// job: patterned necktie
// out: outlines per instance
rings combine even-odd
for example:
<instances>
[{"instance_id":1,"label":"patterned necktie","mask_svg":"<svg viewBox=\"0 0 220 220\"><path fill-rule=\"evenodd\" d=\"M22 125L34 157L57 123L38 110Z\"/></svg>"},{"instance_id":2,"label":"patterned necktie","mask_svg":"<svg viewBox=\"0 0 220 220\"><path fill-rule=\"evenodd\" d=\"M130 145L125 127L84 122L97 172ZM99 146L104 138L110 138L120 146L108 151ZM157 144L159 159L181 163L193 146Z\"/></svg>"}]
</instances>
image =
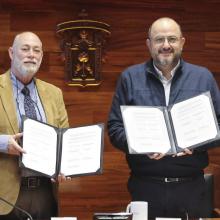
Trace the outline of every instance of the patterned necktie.
<instances>
[{"instance_id":1,"label":"patterned necktie","mask_svg":"<svg viewBox=\"0 0 220 220\"><path fill-rule=\"evenodd\" d=\"M30 96L30 92L28 88L25 85L24 87L21 91L21 92L24 96L24 105L25 115L28 117L33 119L37 119L36 111L35 109L34 102L31 98Z\"/></svg>"}]
</instances>

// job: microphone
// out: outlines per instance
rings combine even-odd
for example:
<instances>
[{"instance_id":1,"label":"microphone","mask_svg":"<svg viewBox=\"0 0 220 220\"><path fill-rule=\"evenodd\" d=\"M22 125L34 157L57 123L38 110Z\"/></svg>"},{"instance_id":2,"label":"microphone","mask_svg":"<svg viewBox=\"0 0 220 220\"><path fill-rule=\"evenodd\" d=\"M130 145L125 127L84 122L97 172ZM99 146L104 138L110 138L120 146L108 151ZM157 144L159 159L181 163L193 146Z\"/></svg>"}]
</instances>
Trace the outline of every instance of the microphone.
<instances>
[{"instance_id":1,"label":"microphone","mask_svg":"<svg viewBox=\"0 0 220 220\"><path fill-rule=\"evenodd\" d=\"M32 216L26 211L23 209L15 205L14 205L3 198L1 197L0 196L0 200L6 203L10 206L20 211L26 215L28 216L28 220L33 220Z\"/></svg>"},{"instance_id":2,"label":"microphone","mask_svg":"<svg viewBox=\"0 0 220 220\"><path fill-rule=\"evenodd\" d=\"M186 220L189 220L189 215L187 209L182 207L182 209L181 207L179 211L182 213L183 213L184 216L182 218Z\"/></svg>"}]
</instances>

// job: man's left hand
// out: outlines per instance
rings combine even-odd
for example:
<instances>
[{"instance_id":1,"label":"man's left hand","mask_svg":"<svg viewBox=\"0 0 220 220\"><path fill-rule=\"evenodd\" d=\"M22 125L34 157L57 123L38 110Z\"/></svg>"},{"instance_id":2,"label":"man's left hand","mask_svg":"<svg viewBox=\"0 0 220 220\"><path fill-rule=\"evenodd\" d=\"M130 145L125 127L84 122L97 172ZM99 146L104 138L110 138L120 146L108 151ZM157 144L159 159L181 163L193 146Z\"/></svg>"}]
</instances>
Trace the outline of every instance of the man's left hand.
<instances>
[{"instance_id":1,"label":"man's left hand","mask_svg":"<svg viewBox=\"0 0 220 220\"><path fill-rule=\"evenodd\" d=\"M187 148L186 147L183 151L176 154L177 158L179 156L192 155L193 154L193 150L190 150Z\"/></svg>"}]
</instances>

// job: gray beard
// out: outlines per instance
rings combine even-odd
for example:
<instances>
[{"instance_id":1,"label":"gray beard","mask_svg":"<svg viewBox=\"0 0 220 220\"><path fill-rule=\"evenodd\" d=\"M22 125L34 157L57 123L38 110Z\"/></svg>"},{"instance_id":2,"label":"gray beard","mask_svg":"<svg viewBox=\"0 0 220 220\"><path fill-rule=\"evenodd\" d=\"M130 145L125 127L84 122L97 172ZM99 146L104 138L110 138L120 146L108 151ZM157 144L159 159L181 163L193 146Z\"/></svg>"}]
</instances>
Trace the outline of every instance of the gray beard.
<instances>
[{"instance_id":1,"label":"gray beard","mask_svg":"<svg viewBox=\"0 0 220 220\"><path fill-rule=\"evenodd\" d=\"M163 67L171 66L175 66L178 62L178 61L180 58L180 56L175 56L172 60L166 59L160 60L162 59L156 59L155 62L156 65Z\"/></svg>"},{"instance_id":2,"label":"gray beard","mask_svg":"<svg viewBox=\"0 0 220 220\"><path fill-rule=\"evenodd\" d=\"M23 77L25 78L28 77L32 76L33 77L38 70L40 66L41 62L38 62L40 63L33 65L35 64L24 64L16 57L15 57L14 61L14 65L18 68L17 69L22 76Z\"/></svg>"},{"instance_id":3,"label":"gray beard","mask_svg":"<svg viewBox=\"0 0 220 220\"><path fill-rule=\"evenodd\" d=\"M35 74L38 70L39 69L38 66L29 66L27 67L23 65L22 64L19 68L21 74L24 76L31 74Z\"/></svg>"},{"instance_id":4,"label":"gray beard","mask_svg":"<svg viewBox=\"0 0 220 220\"><path fill-rule=\"evenodd\" d=\"M167 60L158 60L157 63L161 66L165 66L169 65L173 63L171 60L171 62Z\"/></svg>"}]
</instances>

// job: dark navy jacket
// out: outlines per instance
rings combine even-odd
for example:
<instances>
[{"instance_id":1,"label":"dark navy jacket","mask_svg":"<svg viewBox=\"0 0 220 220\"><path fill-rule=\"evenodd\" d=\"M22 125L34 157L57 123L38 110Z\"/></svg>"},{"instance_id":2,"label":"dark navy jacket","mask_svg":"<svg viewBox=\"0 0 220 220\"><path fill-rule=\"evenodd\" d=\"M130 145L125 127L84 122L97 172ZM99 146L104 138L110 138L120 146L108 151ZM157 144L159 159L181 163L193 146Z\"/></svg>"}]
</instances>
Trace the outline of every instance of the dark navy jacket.
<instances>
[{"instance_id":1,"label":"dark navy jacket","mask_svg":"<svg viewBox=\"0 0 220 220\"><path fill-rule=\"evenodd\" d=\"M203 169L208 165L208 156L206 151L194 151L193 155L188 155L180 157L176 157L166 156L159 160L155 160L149 159L147 155L136 155L128 154L127 142L120 109L121 105L166 106L164 88L154 68L151 59L151 61L129 67L122 73L119 79L109 115L108 126L109 137L113 145L117 148L125 152L128 164L133 174L143 176L149 175L150 176L173 177L180 177L197 175L203 173ZM170 90L169 105L185 100L206 91L210 91L219 125L220 123L220 98L219 89L215 80L209 70L201 66L193 65L181 60L180 65L177 69L172 81Z\"/></svg>"}]
</instances>

